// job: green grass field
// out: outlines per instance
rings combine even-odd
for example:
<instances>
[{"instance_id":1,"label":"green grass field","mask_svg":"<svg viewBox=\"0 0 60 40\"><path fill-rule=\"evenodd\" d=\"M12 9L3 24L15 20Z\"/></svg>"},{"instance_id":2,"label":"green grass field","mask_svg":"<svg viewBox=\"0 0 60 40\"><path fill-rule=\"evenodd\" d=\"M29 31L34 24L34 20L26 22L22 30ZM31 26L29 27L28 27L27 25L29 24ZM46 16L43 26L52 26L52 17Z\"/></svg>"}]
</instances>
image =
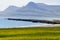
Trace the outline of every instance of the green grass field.
<instances>
[{"instance_id":1,"label":"green grass field","mask_svg":"<svg viewBox=\"0 0 60 40\"><path fill-rule=\"evenodd\" d=\"M1 28L0 31L0 40L60 40L60 27L30 27L26 28Z\"/></svg>"}]
</instances>

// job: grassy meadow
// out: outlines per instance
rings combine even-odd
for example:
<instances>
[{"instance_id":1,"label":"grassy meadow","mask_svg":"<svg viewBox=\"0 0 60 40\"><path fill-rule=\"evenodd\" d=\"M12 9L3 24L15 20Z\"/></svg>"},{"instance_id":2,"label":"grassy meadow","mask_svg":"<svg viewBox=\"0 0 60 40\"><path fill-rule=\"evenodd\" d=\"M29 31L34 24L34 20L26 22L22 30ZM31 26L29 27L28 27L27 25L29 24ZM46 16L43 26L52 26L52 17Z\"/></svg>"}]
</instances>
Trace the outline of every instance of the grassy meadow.
<instances>
[{"instance_id":1,"label":"grassy meadow","mask_svg":"<svg viewBox=\"0 0 60 40\"><path fill-rule=\"evenodd\" d=\"M0 40L60 40L60 27L28 27L24 28L1 28L0 31Z\"/></svg>"}]
</instances>

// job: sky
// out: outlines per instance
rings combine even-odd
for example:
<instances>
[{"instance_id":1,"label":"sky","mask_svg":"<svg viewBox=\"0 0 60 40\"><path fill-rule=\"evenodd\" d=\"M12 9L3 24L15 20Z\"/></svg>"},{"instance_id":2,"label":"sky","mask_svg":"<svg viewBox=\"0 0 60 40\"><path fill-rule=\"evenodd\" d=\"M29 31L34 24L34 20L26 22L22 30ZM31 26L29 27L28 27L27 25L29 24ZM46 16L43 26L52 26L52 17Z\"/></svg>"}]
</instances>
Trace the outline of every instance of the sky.
<instances>
[{"instance_id":1,"label":"sky","mask_svg":"<svg viewBox=\"0 0 60 40\"><path fill-rule=\"evenodd\" d=\"M2 11L9 7L10 5L14 5L20 7L27 5L28 2L32 1L38 3L44 3L50 5L60 5L60 0L0 0L0 11Z\"/></svg>"}]
</instances>

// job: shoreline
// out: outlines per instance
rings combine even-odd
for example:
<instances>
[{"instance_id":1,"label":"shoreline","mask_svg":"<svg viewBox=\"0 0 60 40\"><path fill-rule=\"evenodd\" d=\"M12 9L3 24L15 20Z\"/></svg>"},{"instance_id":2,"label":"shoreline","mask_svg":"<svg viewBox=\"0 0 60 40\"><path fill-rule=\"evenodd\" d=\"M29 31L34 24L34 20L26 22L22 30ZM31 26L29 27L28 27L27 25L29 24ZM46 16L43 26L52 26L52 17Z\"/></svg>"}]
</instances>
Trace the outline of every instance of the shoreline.
<instances>
[{"instance_id":1,"label":"shoreline","mask_svg":"<svg viewBox=\"0 0 60 40\"><path fill-rule=\"evenodd\" d=\"M21 26L9 27L4 27L7 28L26 28L37 27L60 27L60 24L50 24L48 25L35 25L25 26Z\"/></svg>"},{"instance_id":2,"label":"shoreline","mask_svg":"<svg viewBox=\"0 0 60 40\"><path fill-rule=\"evenodd\" d=\"M60 24L48 24L44 25L37 25L25 26L17 26L20 27L53 27L60 26Z\"/></svg>"}]
</instances>

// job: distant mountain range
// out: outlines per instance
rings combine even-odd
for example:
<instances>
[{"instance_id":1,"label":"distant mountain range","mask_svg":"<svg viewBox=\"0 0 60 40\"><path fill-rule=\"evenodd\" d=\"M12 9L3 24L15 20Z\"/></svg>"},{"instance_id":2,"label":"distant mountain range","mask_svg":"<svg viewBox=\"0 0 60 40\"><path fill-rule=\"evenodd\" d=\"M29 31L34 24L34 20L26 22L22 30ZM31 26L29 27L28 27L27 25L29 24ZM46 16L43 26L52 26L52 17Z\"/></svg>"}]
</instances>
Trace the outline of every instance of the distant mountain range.
<instances>
[{"instance_id":1,"label":"distant mountain range","mask_svg":"<svg viewBox=\"0 0 60 40\"><path fill-rule=\"evenodd\" d=\"M60 17L60 5L48 5L43 3L39 3L29 2L27 5L22 7L10 6L2 12L0 12L0 15L3 16L19 16L17 17L24 16L28 16L41 17Z\"/></svg>"}]
</instances>

